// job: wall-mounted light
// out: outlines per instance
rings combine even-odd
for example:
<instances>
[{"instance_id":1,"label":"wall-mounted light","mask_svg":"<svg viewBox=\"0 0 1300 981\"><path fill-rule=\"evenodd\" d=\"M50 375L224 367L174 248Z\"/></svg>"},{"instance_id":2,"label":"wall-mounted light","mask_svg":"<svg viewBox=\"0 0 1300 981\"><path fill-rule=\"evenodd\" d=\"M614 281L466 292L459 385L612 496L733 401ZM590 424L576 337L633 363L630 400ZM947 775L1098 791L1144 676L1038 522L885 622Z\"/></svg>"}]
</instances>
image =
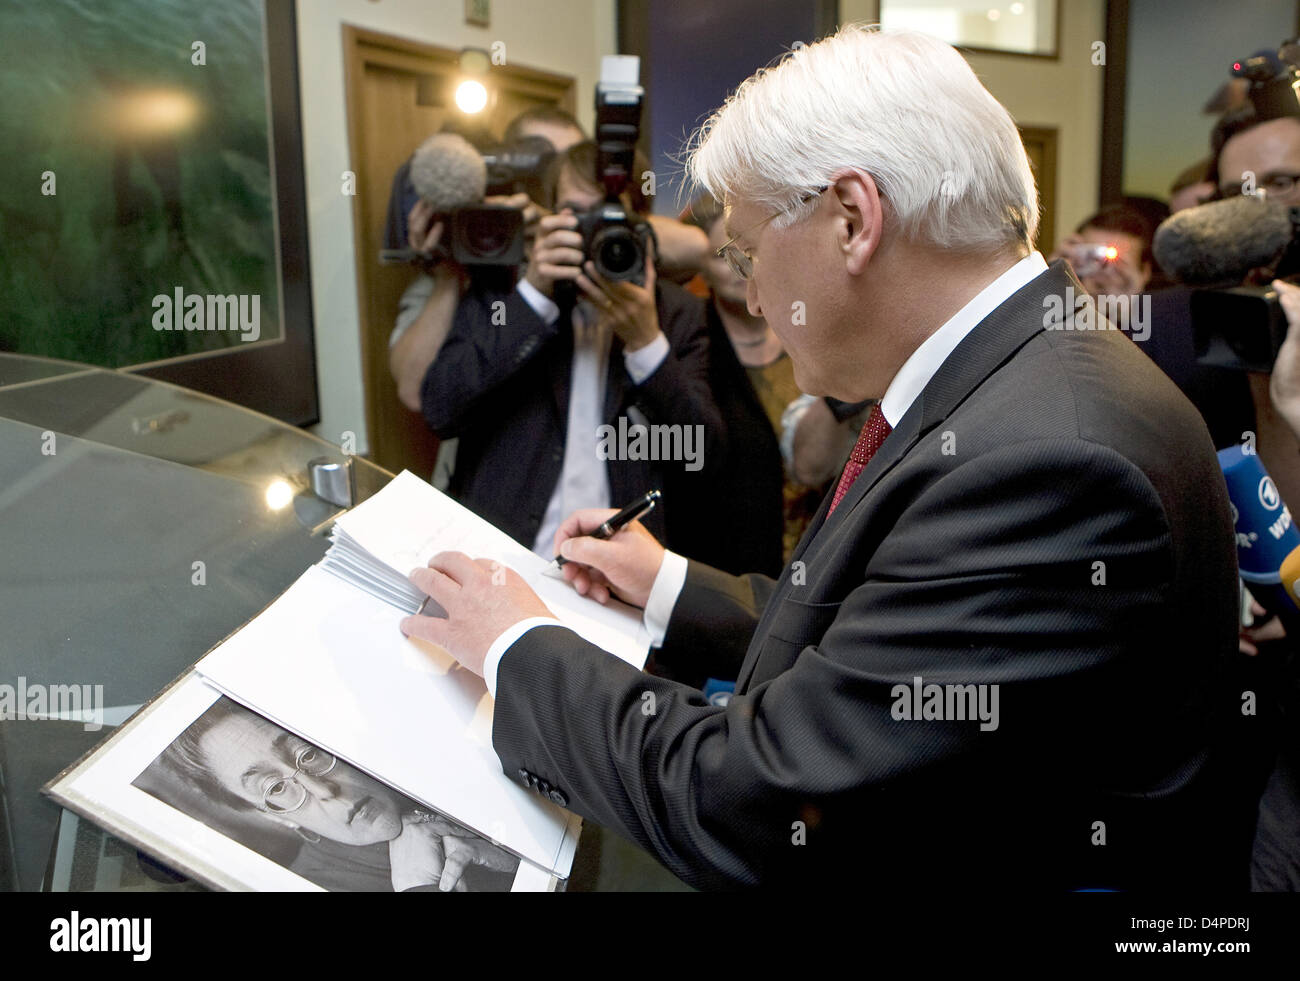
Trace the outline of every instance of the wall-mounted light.
<instances>
[{"instance_id":1,"label":"wall-mounted light","mask_svg":"<svg viewBox=\"0 0 1300 981\"><path fill-rule=\"evenodd\" d=\"M486 50L478 48L464 48L461 53L458 64L461 77L455 88L454 101L462 113L472 115L482 112L489 102L490 94L486 82L491 65L491 58Z\"/></svg>"},{"instance_id":2,"label":"wall-mounted light","mask_svg":"<svg viewBox=\"0 0 1300 981\"><path fill-rule=\"evenodd\" d=\"M471 115L481 112L486 106L488 99L488 93L486 87L480 82L474 79L465 79L457 85L454 96L457 107L464 113Z\"/></svg>"}]
</instances>

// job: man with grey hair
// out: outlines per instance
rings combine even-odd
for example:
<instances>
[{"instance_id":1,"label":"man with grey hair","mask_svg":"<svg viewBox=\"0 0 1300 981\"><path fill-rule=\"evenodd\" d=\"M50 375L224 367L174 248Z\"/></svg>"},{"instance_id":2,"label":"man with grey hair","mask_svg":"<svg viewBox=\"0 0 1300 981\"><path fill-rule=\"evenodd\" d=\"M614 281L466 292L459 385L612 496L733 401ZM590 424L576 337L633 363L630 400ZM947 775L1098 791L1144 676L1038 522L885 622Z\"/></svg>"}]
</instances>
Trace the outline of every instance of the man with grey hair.
<instances>
[{"instance_id":1,"label":"man with grey hair","mask_svg":"<svg viewBox=\"0 0 1300 981\"><path fill-rule=\"evenodd\" d=\"M952 47L922 35L850 26L746 80L704 126L688 162L693 177L727 205L728 259L748 283L748 305L780 334L803 391L851 402L879 398L846 467L779 580L729 576L670 554L635 524L606 541L587 537L611 511L581 511L566 519L555 541L578 592L640 606L662 661L680 673L737 678L734 696L721 708L686 686L639 673L565 630L517 576L494 586L490 562L444 552L411 577L449 612L448 619L408 618L402 630L438 643L483 677L496 700L492 742L508 775L637 842L688 883L705 887L824 885L849 878L871 888L939 890L1244 887L1254 802L1228 759L1221 670L1236 651L1236 566L1229 504L1208 434L1196 411L1128 340L1060 298L1091 302L1068 269L1033 252L1038 200L1017 128Z\"/></svg>"}]
</instances>

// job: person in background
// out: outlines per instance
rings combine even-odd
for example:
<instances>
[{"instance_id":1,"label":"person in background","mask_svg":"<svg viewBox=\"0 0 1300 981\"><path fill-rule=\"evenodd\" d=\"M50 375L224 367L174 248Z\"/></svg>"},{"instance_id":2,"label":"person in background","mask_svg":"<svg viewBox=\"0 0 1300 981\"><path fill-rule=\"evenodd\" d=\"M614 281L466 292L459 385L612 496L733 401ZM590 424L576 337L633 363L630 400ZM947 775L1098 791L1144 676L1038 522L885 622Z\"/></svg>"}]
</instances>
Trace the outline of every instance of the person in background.
<instances>
[{"instance_id":1,"label":"person in background","mask_svg":"<svg viewBox=\"0 0 1300 981\"><path fill-rule=\"evenodd\" d=\"M1202 204L1216 196L1217 188L1208 178L1208 171L1212 160L1207 158L1197 162L1179 173L1170 186L1170 197L1169 209L1172 214Z\"/></svg>"},{"instance_id":2,"label":"person in background","mask_svg":"<svg viewBox=\"0 0 1300 981\"><path fill-rule=\"evenodd\" d=\"M1152 277L1154 265L1152 246L1155 228L1137 209L1121 204L1105 207L1081 223L1073 234L1065 238L1052 256L1051 262L1061 257L1070 262L1081 282L1092 296L1133 296L1145 291ZM1111 261L1080 261L1084 250L1098 247L1113 247L1118 252Z\"/></svg>"},{"instance_id":3,"label":"person in background","mask_svg":"<svg viewBox=\"0 0 1300 981\"><path fill-rule=\"evenodd\" d=\"M1243 432L1254 429L1255 413L1247 380L1240 372L1204 365L1197 360L1190 311L1191 290L1181 286L1152 290L1150 286L1154 263L1152 244L1155 228L1139 212L1123 204L1107 206L1081 223L1075 235L1063 240L1057 254L1071 260L1076 248L1099 245L1113 246L1119 251L1116 260L1081 269L1080 280L1093 297L1130 296L1131 310L1140 318L1149 309L1148 329L1125 333L1176 384L1201 413L1217 449L1239 444Z\"/></svg>"},{"instance_id":4,"label":"person in background","mask_svg":"<svg viewBox=\"0 0 1300 981\"><path fill-rule=\"evenodd\" d=\"M420 412L420 387L451 328L456 307L471 285L466 269L448 259L418 274L403 294L389 344L390 371L396 383L398 398L411 411ZM705 258L706 240L700 231L666 216L648 215L647 219L656 233L660 270L666 279L679 283L693 277ZM584 130L571 114L555 105L540 105L521 112L507 125L502 142L509 147L528 137L543 137L560 155L587 138ZM441 241L445 222L436 220L427 203L418 201L406 217L407 246L415 251L432 252ZM531 248L541 216L549 214L552 202L535 200L523 192L504 196L490 196L484 201L523 209L527 250ZM458 441L450 439L441 441L432 483L444 491L450 484ZM404 180L405 165L395 176L388 223L391 229L402 224L393 209L402 198L398 186Z\"/></svg>"},{"instance_id":5,"label":"person in background","mask_svg":"<svg viewBox=\"0 0 1300 981\"><path fill-rule=\"evenodd\" d=\"M876 399L853 404L802 394L787 406L781 417L781 452L786 465L796 481L813 486L823 486L841 471Z\"/></svg>"},{"instance_id":6,"label":"person in background","mask_svg":"<svg viewBox=\"0 0 1300 981\"><path fill-rule=\"evenodd\" d=\"M458 303L452 328L421 383L421 407L427 423L440 438L461 438L448 494L548 560L554 555L553 534L573 507L622 506L663 483L667 471L707 467L726 434L708 386L707 336L700 302L673 283L657 282L652 240L647 251L644 285L604 280L585 256L577 218L605 200L596 180L597 144L587 140L554 159L546 177L548 193L559 213L542 216L524 275L513 285L475 284ZM670 460L633 441L632 428L648 425L679 435ZM662 506L647 514L645 524L663 537L669 514L683 507L711 507L712 502L673 501L666 495ZM634 181L623 194L627 214L644 215L648 204Z\"/></svg>"},{"instance_id":7,"label":"person in background","mask_svg":"<svg viewBox=\"0 0 1300 981\"><path fill-rule=\"evenodd\" d=\"M709 237L709 259L700 273L709 289L706 312L710 343L710 385L727 427L727 441L720 460L701 474L681 474L682 491L714 505L691 510L692 530L682 538L691 557L736 574L753 569L775 576L792 552L820 502L820 491L789 478L783 468L778 441L781 412L799 393L790 362L777 335L763 318L753 316L748 308L745 283L716 251L726 243L721 204L707 195L693 202L689 219Z\"/></svg>"}]
</instances>

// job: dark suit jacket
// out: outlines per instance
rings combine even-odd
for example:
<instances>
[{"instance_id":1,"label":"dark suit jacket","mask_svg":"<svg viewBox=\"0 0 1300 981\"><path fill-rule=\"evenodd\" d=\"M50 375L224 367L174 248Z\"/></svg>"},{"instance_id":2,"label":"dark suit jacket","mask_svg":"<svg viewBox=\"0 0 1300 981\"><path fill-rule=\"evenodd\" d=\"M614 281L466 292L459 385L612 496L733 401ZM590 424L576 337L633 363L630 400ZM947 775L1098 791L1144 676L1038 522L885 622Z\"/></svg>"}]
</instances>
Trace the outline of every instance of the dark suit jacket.
<instances>
[{"instance_id":1,"label":"dark suit jacket","mask_svg":"<svg viewBox=\"0 0 1300 981\"><path fill-rule=\"evenodd\" d=\"M783 560L783 499L784 469L776 434L711 301L707 305L710 389L722 418L726 439L719 452L706 460L704 469L692 473L677 467L665 476L665 499L675 506L668 511L668 537L680 554L731 573L754 572L777 575Z\"/></svg>"},{"instance_id":2,"label":"dark suit jacket","mask_svg":"<svg viewBox=\"0 0 1300 981\"><path fill-rule=\"evenodd\" d=\"M567 428L573 333L566 313L548 327L517 290L474 289L460 301L451 331L422 382L422 410L427 422L440 438L460 437L450 495L531 549L561 471ZM625 367L621 340L614 336L607 365L604 419L611 426L634 405L651 424L703 425L705 463L725 435L707 380L707 339L702 301L672 283L656 282L656 300L660 325L670 344L670 354L651 376L635 386ZM621 507L653 488L661 488L665 469L683 466L643 460L610 460L607 465L612 507ZM664 515L675 503L669 499L646 517L645 525L664 541ZM493 303L505 301L503 323L493 324Z\"/></svg>"},{"instance_id":3,"label":"dark suit jacket","mask_svg":"<svg viewBox=\"0 0 1300 981\"><path fill-rule=\"evenodd\" d=\"M508 775L542 779L576 811L638 842L687 882L704 887L861 885L869 889L961 891L1240 885L1244 880L1254 802L1231 792L1215 726L1215 708L1240 704L1218 677L1236 651L1237 587L1233 531L1226 491L1204 423L1176 388L1120 333L1044 329L1044 298L1079 285L1059 262L982 320L942 365L829 519L825 503L780 581L731 577L692 563L660 653L720 678L739 667L737 694L724 709L708 705L697 691L637 672L559 627L535 628L510 647L499 664L493 743ZM896 687L920 677L924 683L999 685L999 726L982 732L977 722L896 720Z\"/></svg>"}]
</instances>

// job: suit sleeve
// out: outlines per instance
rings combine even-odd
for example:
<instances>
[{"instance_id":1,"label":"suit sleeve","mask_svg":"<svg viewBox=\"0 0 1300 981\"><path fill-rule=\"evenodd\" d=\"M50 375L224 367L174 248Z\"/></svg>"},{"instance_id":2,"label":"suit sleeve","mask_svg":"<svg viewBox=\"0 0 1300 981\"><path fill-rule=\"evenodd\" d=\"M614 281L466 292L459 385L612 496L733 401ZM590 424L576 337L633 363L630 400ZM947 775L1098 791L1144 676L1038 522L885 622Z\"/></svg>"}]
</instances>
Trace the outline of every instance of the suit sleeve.
<instances>
[{"instance_id":1,"label":"suit sleeve","mask_svg":"<svg viewBox=\"0 0 1300 981\"><path fill-rule=\"evenodd\" d=\"M503 397L508 398L510 389L506 383L536 357L546 344L558 335L560 321L547 325L516 289L508 293L470 291L458 305L451 330L424 377L421 393L422 410L427 423L441 439L459 436L466 419L479 418Z\"/></svg>"},{"instance_id":2,"label":"suit sleeve","mask_svg":"<svg viewBox=\"0 0 1300 981\"><path fill-rule=\"evenodd\" d=\"M760 616L776 585L770 578L756 574L735 576L689 559L687 576L672 612L663 645L656 654L656 659L679 679L703 682L710 677L725 679L736 678Z\"/></svg>"},{"instance_id":3,"label":"suit sleeve","mask_svg":"<svg viewBox=\"0 0 1300 981\"><path fill-rule=\"evenodd\" d=\"M793 880L814 850L794 846L791 828L801 821L844 829L865 845L899 825L909 785L958 760L962 779L1003 778L1024 769L1023 754L1092 717L1099 686L1125 682L1137 626L1158 619L1173 579L1171 537L1160 499L1141 470L1110 449L1077 438L1007 446L956 465L918 493L843 592L818 643L794 651L794 666L719 707L708 705L698 691L638 672L560 627L535 628L508 650L500 663L493 743L508 775L523 770L540 775L567 796L569 808L636 841L687 883L724 889ZM1000 685L1000 726L985 732L979 723L896 719L896 686L910 687L916 676L939 683ZM771 629L761 644L789 644Z\"/></svg>"}]
</instances>

